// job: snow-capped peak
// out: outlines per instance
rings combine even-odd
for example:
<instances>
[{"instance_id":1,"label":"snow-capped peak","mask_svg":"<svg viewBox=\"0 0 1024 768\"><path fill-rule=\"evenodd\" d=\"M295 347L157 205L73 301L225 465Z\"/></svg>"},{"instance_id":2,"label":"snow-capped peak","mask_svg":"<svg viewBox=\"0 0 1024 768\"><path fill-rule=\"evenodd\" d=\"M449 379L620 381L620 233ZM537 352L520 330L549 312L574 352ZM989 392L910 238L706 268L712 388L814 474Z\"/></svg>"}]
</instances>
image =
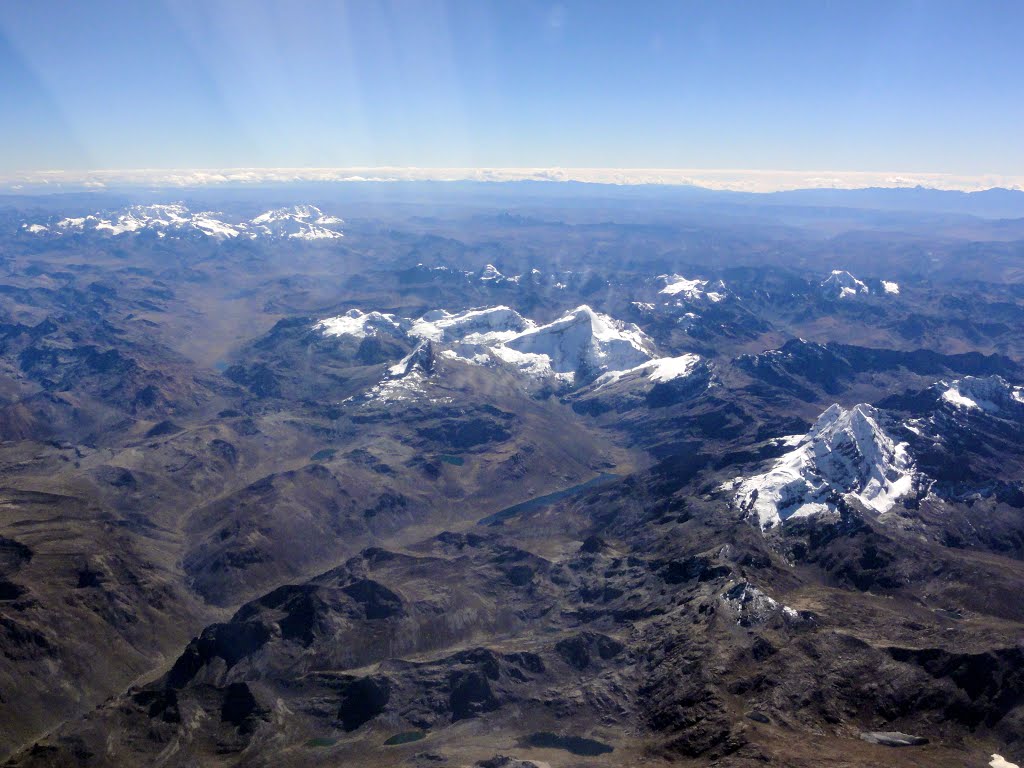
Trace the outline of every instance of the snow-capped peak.
<instances>
[{"instance_id":1,"label":"snow-capped peak","mask_svg":"<svg viewBox=\"0 0 1024 768\"><path fill-rule=\"evenodd\" d=\"M869 287L846 270L833 270L828 278L821 283L821 287L828 296L840 299L853 297L859 294L866 294L870 293Z\"/></svg>"},{"instance_id":2,"label":"snow-capped peak","mask_svg":"<svg viewBox=\"0 0 1024 768\"><path fill-rule=\"evenodd\" d=\"M862 404L847 409L835 404L822 413L813 427L794 449L776 460L768 472L748 478L738 478L734 483L734 503L757 520L762 528L768 528L792 517L808 516L833 509L837 495L853 499L881 514L886 512L902 497L911 492L915 468L905 443L897 443L880 427L880 413L870 405Z\"/></svg>"},{"instance_id":3,"label":"snow-capped peak","mask_svg":"<svg viewBox=\"0 0 1024 768\"><path fill-rule=\"evenodd\" d=\"M436 361L434 343L426 339L416 345L414 349L400 361L388 367L385 374L381 380L357 397L365 404L386 404L402 401L423 401L430 400L429 394L431 387L429 380L435 372ZM442 398L432 402L451 402ZM355 395L348 400L356 400Z\"/></svg>"},{"instance_id":4,"label":"snow-capped peak","mask_svg":"<svg viewBox=\"0 0 1024 768\"><path fill-rule=\"evenodd\" d=\"M252 222L256 224L263 224L291 220L309 220L320 224L341 223L341 220L335 217L325 216L319 207L309 205L297 205L290 207L284 207L268 211L254 218Z\"/></svg>"},{"instance_id":5,"label":"snow-capped peak","mask_svg":"<svg viewBox=\"0 0 1024 768\"><path fill-rule=\"evenodd\" d=\"M284 237L309 240L335 239L344 236L337 226L343 224L343 220L334 216L325 215L318 207L310 205L298 205L268 211L250 220L253 230L262 234L274 237Z\"/></svg>"},{"instance_id":6,"label":"snow-capped peak","mask_svg":"<svg viewBox=\"0 0 1024 768\"><path fill-rule=\"evenodd\" d=\"M983 411L987 413L995 413L1009 406L1018 406L1024 403L1024 395L1021 387L1014 386L998 375L983 377L968 376L949 382L940 382L935 386L941 391L940 400L956 409Z\"/></svg>"},{"instance_id":7,"label":"snow-capped peak","mask_svg":"<svg viewBox=\"0 0 1024 768\"><path fill-rule=\"evenodd\" d=\"M353 309L341 315L326 318L315 324L313 329L320 331L327 336L351 336L357 338L363 338L381 333L393 335L401 328L394 315L381 313L376 311L365 313L358 309Z\"/></svg>"},{"instance_id":8,"label":"snow-capped peak","mask_svg":"<svg viewBox=\"0 0 1024 768\"><path fill-rule=\"evenodd\" d=\"M482 271L479 278L480 280L485 281L501 280L505 277L493 264L487 264Z\"/></svg>"},{"instance_id":9,"label":"snow-capped peak","mask_svg":"<svg viewBox=\"0 0 1024 768\"><path fill-rule=\"evenodd\" d=\"M326 215L314 206L302 205L270 211L248 220L228 216L222 212L206 211L193 212L182 203L135 205L113 212L101 212L79 217L65 217L47 222L24 222L21 229L29 234L56 236L76 233L115 236L146 232L153 232L160 238L185 236L198 234L218 240L228 240L237 238L284 237L307 240L340 238L343 234L338 227L344 222L337 217Z\"/></svg>"},{"instance_id":10,"label":"snow-capped peak","mask_svg":"<svg viewBox=\"0 0 1024 768\"><path fill-rule=\"evenodd\" d=\"M143 231L154 231L159 237L174 236L196 232L217 239L231 239L239 236L245 227L224 222L223 214L211 211L193 212L181 203L172 204L136 205L108 214L99 213L81 217L66 217L47 224L32 224L22 227L32 234L62 235L69 233L95 233L115 236Z\"/></svg>"},{"instance_id":11,"label":"snow-capped peak","mask_svg":"<svg viewBox=\"0 0 1024 768\"><path fill-rule=\"evenodd\" d=\"M389 367L388 373L391 378L401 378L416 372L428 375L433 372L435 360L433 342L426 340L417 345L407 356L397 363Z\"/></svg>"},{"instance_id":12,"label":"snow-capped peak","mask_svg":"<svg viewBox=\"0 0 1024 768\"><path fill-rule=\"evenodd\" d=\"M535 323L522 317L517 311L502 305L493 307L468 310L457 313L451 313L444 310L433 310L412 323L409 335L438 342L459 340L467 343L488 345L501 342L512 338L523 332L536 327Z\"/></svg>"},{"instance_id":13,"label":"snow-capped peak","mask_svg":"<svg viewBox=\"0 0 1024 768\"><path fill-rule=\"evenodd\" d=\"M726 297L726 290L724 282L720 280L712 283L708 280L694 279L689 279L677 274L660 275L657 279L665 282L665 286L659 291L660 294L678 297L690 301L698 301L706 299L714 303L721 301Z\"/></svg>"},{"instance_id":14,"label":"snow-capped peak","mask_svg":"<svg viewBox=\"0 0 1024 768\"><path fill-rule=\"evenodd\" d=\"M311 328L327 336L349 336L359 338L384 332L413 341L447 345L439 353L442 357L495 365L495 358L514 370L534 378L552 377L575 383L588 382L607 372L627 371L649 363L650 370L644 369L645 376L656 382L686 375L699 358L695 356L656 359L654 344L638 326L617 320L583 305L540 327L506 305L454 312L439 309L428 312L415 320L382 313L351 310L345 314L320 320Z\"/></svg>"},{"instance_id":15,"label":"snow-capped peak","mask_svg":"<svg viewBox=\"0 0 1024 768\"><path fill-rule=\"evenodd\" d=\"M552 374L573 378L580 376L589 379L608 371L619 371L631 369L655 357L653 344L638 326L620 321L595 311L585 304L549 324L529 329L506 341L495 351L502 359L536 371L538 364L547 366Z\"/></svg>"}]
</instances>

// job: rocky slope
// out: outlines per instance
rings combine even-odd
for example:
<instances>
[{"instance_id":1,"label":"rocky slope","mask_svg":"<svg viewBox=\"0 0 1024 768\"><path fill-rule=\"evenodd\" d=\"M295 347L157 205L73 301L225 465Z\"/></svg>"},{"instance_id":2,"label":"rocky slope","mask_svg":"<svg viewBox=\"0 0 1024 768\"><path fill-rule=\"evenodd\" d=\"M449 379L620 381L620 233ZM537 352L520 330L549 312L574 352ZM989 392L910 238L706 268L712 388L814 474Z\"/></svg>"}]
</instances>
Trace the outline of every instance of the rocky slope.
<instances>
[{"instance_id":1,"label":"rocky slope","mask_svg":"<svg viewBox=\"0 0 1024 768\"><path fill-rule=\"evenodd\" d=\"M0 721L0 750L11 765L468 766L693 765L986 766L994 752L1017 764L1024 756L1021 586L1024 582L1024 403L1021 398L1024 313L1014 248L994 239L967 248L920 222L894 245L891 220L847 226L820 213L755 221L565 203L497 212L422 203L383 208L354 199L281 209L254 192L239 199L109 211L93 198L0 211Z\"/></svg>"}]
</instances>

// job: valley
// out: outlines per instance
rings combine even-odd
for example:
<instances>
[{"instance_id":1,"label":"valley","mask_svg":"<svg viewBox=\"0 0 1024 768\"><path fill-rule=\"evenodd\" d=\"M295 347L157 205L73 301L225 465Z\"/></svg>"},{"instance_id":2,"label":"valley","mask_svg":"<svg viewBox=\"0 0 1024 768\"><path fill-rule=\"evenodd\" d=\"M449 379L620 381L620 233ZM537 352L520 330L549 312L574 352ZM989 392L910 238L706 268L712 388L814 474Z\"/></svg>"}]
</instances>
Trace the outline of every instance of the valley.
<instances>
[{"instance_id":1,"label":"valley","mask_svg":"<svg viewBox=\"0 0 1024 768\"><path fill-rule=\"evenodd\" d=\"M911 189L906 210L696 199L624 187L551 195L516 183L393 191L364 182L335 187L197 190L122 206L108 194L5 198L0 206L0 692L0 758L9 766L516 766L499 755L553 768L632 765L987 766L992 754L1024 759L1024 281L1024 241L1006 235L1020 219L915 212ZM900 748L863 737L898 731L924 740Z\"/></svg>"}]
</instances>

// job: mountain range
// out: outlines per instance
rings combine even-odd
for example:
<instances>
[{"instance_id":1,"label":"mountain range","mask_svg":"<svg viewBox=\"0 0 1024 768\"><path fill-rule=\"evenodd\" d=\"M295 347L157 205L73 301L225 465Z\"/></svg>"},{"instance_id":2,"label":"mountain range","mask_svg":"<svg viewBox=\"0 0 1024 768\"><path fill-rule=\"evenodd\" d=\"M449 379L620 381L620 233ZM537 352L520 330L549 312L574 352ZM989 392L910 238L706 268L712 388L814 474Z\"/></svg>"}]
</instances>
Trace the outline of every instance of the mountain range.
<instances>
[{"instance_id":1,"label":"mountain range","mask_svg":"<svg viewBox=\"0 0 1024 768\"><path fill-rule=\"evenodd\" d=\"M113 237L129 234L154 234L158 238L201 236L219 240L239 238L295 238L303 240L335 239L343 236L340 226L344 223L340 218L325 214L316 206L302 205L266 211L248 220L239 220L214 211L194 212L181 203L172 204L134 205L118 211L91 213L85 216L57 218L53 217L45 222L24 222L21 228L26 234L53 237L75 234L103 235Z\"/></svg>"},{"instance_id":2,"label":"mountain range","mask_svg":"<svg viewBox=\"0 0 1024 768\"><path fill-rule=\"evenodd\" d=\"M422 186L402 201L296 188L103 205L100 199L11 200L0 213L0 753L9 766L617 766L1004 766L1024 761L1024 271L1024 245L1009 222L949 217L940 203L924 212L821 210L790 194L779 207L732 198L733 212L687 203L686 190L624 189L620 198L568 185L556 193L496 185L468 203L462 187Z\"/></svg>"}]
</instances>

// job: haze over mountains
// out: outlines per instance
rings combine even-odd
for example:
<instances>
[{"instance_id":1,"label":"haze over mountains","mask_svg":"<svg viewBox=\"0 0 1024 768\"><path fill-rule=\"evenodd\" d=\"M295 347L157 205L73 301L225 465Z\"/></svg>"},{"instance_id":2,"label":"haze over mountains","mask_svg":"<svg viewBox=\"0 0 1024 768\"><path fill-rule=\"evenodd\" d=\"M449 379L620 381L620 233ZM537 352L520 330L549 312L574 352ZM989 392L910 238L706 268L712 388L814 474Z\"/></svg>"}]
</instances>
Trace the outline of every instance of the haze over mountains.
<instances>
[{"instance_id":1,"label":"haze over mountains","mask_svg":"<svg viewBox=\"0 0 1024 768\"><path fill-rule=\"evenodd\" d=\"M763 196L682 188L539 183L360 182L11 196L0 200L0 748L8 766L240 765L576 766L683 765L988 766L994 757L1024 761L1024 192L1003 190L967 194L920 189L795 191Z\"/></svg>"},{"instance_id":2,"label":"haze over mountains","mask_svg":"<svg viewBox=\"0 0 1024 768\"><path fill-rule=\"evenodd\" d=\"M848 208L864 210L966 215L987 218L1019 218L1024 216L1024 179L961 179L933 174L914 175L825 173L816 175L781 172L726 172L724 181L677 176L679 172L551 169L495 169L483 172L471 169L360 169L302 169L217 171L166 171L22 174L0 179L0 193L31 198L56 194L96 196L98 188L109 199L137 202L144 198L163 203L175 189L215 200L233 196L261 198L273 197L275 189L286 188L293 199L312 199L423 198L426 191L432 201L450 196L462 199L508 199L524 192L530 197L569 200L593 197L652 200L754 207ZM692 172L697 177L717 172Z\"/></svg>"}]
</instances>

